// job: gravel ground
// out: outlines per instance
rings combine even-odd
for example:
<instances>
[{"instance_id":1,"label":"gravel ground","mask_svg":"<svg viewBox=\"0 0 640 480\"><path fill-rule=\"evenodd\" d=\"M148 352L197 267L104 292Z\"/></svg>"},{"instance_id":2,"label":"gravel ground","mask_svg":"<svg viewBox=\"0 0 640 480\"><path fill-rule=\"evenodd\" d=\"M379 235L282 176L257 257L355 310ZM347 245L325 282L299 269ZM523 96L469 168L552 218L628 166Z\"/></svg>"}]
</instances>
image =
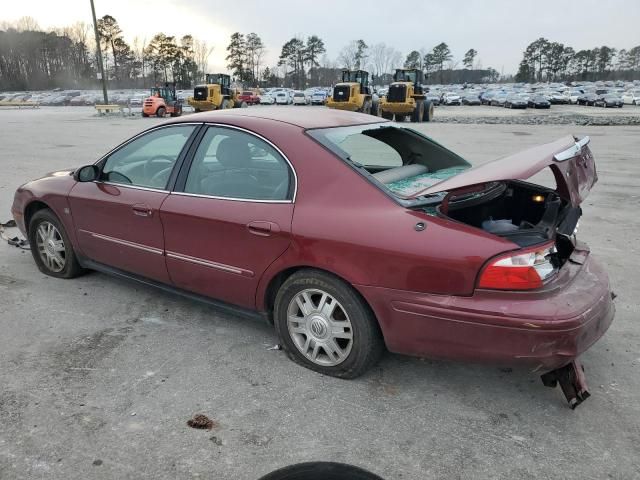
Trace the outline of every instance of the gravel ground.
<instances>
[{"instance_id":1,"label":"gravel ground","mask_svg":"<svg viewBox=\"0 0 640 480\"><path fill-rule=\"evenodd\" d=\"M571 133L591 135L600 180L585 205L579 235L607 266L617 298L617 318L604 338L582 357L593 396L575 411L568 410L560 391L542 387L539 378L524 371L387 355L373 371L352 382L317 375L290 362L282 352L268 349L277 339L268 325L218 313L209 307L97 273L67 281L49 278L38 272L29 253L0 244L0 479L54 478L59 479L166 479L211 478L253 480L283 465L312 460L336 460L358 465L389 479L636 479L640 478L640 338L637 258L640 240L640 160L638 151L640 127L461 125L432 123L417 127L477 163ZM44 108L37 110L0 110L0 219L7 220L15 187L50 170L91 162L115 144L159 121L155 119L94 118L91 108ZM186 422L200 412L214 421L211 431L190 429Z\"/></svg>"},{"instance_id":2,"label":"gravel ground","mask_svg":"<svg viewBox=\"0 0 640 480\"><path fill-rule=\"evenodd\" d=\"M622 108L608 108L574 105L552 105L550 109L510 109L486 106L439 106L435 108L434 122L441 123L482 124L509 124L542 125L616 126L633 125L640 125L640 106L626 105Z\"/></svg>"}]
</instances>

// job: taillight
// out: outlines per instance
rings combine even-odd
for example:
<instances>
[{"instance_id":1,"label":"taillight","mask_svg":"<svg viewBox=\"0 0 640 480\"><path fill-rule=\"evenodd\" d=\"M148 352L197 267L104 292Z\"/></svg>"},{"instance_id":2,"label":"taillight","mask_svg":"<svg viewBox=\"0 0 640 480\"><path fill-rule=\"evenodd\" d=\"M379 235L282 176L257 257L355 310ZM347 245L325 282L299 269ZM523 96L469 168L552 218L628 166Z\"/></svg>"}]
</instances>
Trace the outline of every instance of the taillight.
<instances>
[{"instance_id":1,"label":"taillight","mask_svg":"<svg viewBox=\"0 0 640 480\"><path fill-rule=\"evenodd\" d=\"M480 288L506 290L528 290L542 287L545 280L550 278L557 273L557 268L553 262L556 251L554 244L550 243L541 246L509 253L493 259L485 266L480 275L478 286Z\"/></svg>"}]
</instances>

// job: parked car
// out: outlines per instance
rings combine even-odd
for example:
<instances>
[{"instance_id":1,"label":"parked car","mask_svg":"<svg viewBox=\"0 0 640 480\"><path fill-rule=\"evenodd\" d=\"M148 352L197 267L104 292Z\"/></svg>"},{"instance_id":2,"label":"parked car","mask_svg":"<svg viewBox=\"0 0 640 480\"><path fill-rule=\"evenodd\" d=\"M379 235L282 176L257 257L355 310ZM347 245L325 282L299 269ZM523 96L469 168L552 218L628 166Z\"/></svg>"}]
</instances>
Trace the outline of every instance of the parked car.
<instances>
[{"instance_id":1,"label":"parked car","mask_svg":"<svg viewBox=\"0 0 640 480\"><path fill-rule=\"evenodd\" d=\"M610 107L615 107L622 108L624 104L623 100L619 97L615 95L611 94L604 94L606 95L601 95L596 98L594 102L594 106L603 107L605 108Z\"/></svg>"},{"instance_id":2,"label":"parked car","mask_svg":"<svg viewBox=\"0 0 640 480\"><path fill-rule=\"evenodd\" d=\"M273 105L275 102L275 98L274 100L273 96L268 93L264 93L260 95L260 104Z\"/></svg>"},{"instance_id":3,"label":"parked car","mask_svg":"<svg viewBox=\"0 0 640 480\"><path fill-rule=\"evenodd\" d=\"M489 104L492 106L504 106L507 97L507 93L499 93L497 94L492 96Z\"/></svg>"},{"instance_id":4,"label":"parked car","mask_svg":"<svg viewBox=\"0 0 640 480\"><path fill-rule=\"evenodd\" d=\"M439 106L441 101L441 96L435 93L427 93L426 96L426 100L430 102L435 106Z\"/></svg>"},{"instance_id":5,"label":"parked car","mask_svg":"<svg viewBox=\"0 0 640 480\"><path fill-rule=\"evenodd\" d=\"M580 90L573 90L568 93L570 103L573 104L577 104L577 102L578 98L584 94L584 92Z\"/></svg>"},{"instance_id":6,"label":"parked car","mask_svg":"<svg viewBox=\"0 0 640 480\"><path fill-rule=\"evenodd\" d=\"M464 105L471 105L469 106L477 105L481 105L480 97L476 94L467 94L462 97L461 102Z\"/></svg>"},{"instance_id":7,"label":"parked car","mask_svg":"<svg viewBox=\"0 0 640 480\"><path fill-rule=\"evenodd\" d=\"M276 91L274 95L275 100L275 104L280 105L287 105L292 103L292 100L289 92L284 90L279 90L281 91Z\"/></svg>"},{"instance_id":8,"label":"parked car","mask_svg":"<svg viewBox=\"0 0 640 480\"><path fill-rule=\"evenodd\" d=\"M239 100L243 101L249 105L255 105L260 103L260 98L255 92L247 90L245 90L238 96Z\"/></svg>"},{"instance_id":9,"label":"parked car","mask_svg":"<svg viewBox=\"0 0 640 480\"><path fill-rule=\"evenodd\" d=\"M504 107L512 109L515 108L519 108L526 109L528 105L527 100L521 96L517 94L512 94L506 96L504 103Z\"/></svg>"},{"instance_id":10,"label":"parked car","mask_svg":"<svg viewBox=\"0 0 640 480\"><path fill-rule=\"evenodd\" d=\"M311 104L314 105L323 105L325 104L327 100L327 96L326 92L322 91L317 91L312 95L311 100Z\"/></svg>"},{"instance_id":11,"label":"parked car","mask_svg":"<svg viewBox=\"0 0 640 480\"><path fill-rule=\"evenodd\" d=\"M574 407L587 394L577 357L606 333L615 312L606 272L586 245L574 238L583 203L597 179L588 137L578 140L571 136L475 167L433 140L399 124L362 114L325 109L303 116L295 109L261 109L238 116L233 110L195 114L152 127L121 144L99 160L79 168L57 172L18 187L11 211L22 233L27 235L35 263L45 275L70 279L91 268L200 299L238 313L272 320L284 349L293 360L313 370L338 377L354 378L373 366L385 348L403 354L524 365L576 391L569 399ZM529 178L548 167L556 173L557 190L526 182Z\"/></svg>"},{"instance_id":12,"label":"parked car","mask_svg":"<svg viewBox=\"0 0 640 480\"><path fill-rule=\"evenodd\" d=\"M531 108L539 109L548 109L551 107L551 103L549 101L546 96L533 94L527 101L527 106Z\"/></svg>"},{"instance_id":13,"label":"parked car","mask_svg":"<svg viewBox=\"0 0 640 480\"><path fill-rule=\"evenodd\" d=\"M594 93L586 93L579 97L578 96L577 103L579 105L592 106L596 103L595 102L598 97L599 96Z\"/></svg>"},{"instance_id":14,"label":"parked car","mask_svg":"<svg viewBox=\"0 0 640 480\"><path fill-rule=\"evenodd\" d=\"M145 94L137 94L130 97L129 101L129 105L139 107L137 106L142 106L144 99L148 96Z\"/></svg>"},{"instance_id":15,"label":"parked car","mask_svg":"<svg viewBox=\"0 0 640 480\"><path fill-rule=\"evenodd\" d=\"M481 104L484 105L491 105L491 101L494 96L500 92L492 91L485 91L487 92L483 92L480 96Z\"/></svg>"},{"instance_id":16,"label":"parked car","mask_svg":"<svg viewBox=\"0 0 640 480\"><path fill-rule=\"evenodd\" d=\"M558 92L550 92L548 95L550 103L553 104L569 104L570 102L570 97L562 93Z\"/></svg>"},{"instance_id":17,"label":"parked car","mask_svg":"<svg viewBox=\"0 0 640 480\"><path fill-rule=\"evenodd\" d=\"M81 95L73 97L69 100L69 105L74 106L85 106L87 97L86 95Z\"/></svg>"},{"instance_id":18,"label":"parked car","mask_svg":"<svg viewBox=\"0 0 640 480\"><path fill-rule=\"evenodd\" d=\"M629 90L623 94L622 94L621 98L625 104L636 105L640 105L640 89L636 89L638 90Z\"/></svg>"},{"instance_id":19,"label":"parked car","mask_svg":"<svg viewBox=\"0 0 640 480\"><path fill-rule=\"evenodd\" d=\"M445 105L461 105L461 98L459 94L448 92L450 93L445 93L442 97L441 103Z\"/></svg>"},{"instance_id":20,"label":"parked car","mask_svg":"<svg viewBox=\"0 0 640 480\"><path fill-rule=\"evenodd\" d=\"M307 98L304 93L305 92L294 92L292 100L293 105L307 105L308 103Z\"/></svg>"}]
</instances>

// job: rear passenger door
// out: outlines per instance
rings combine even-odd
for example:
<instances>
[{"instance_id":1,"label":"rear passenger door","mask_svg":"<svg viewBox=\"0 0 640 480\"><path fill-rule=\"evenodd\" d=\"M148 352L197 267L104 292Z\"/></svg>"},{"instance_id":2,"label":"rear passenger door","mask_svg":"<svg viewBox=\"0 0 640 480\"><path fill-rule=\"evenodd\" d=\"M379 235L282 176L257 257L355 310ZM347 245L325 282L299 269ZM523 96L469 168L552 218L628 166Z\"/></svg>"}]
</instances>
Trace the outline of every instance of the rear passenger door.
<instances>
[{"instance_id":1,"label":"rear passenger door","mask_svg":"<svg viewBox=\"0 0 640 480\"><path fill-rule=\"evenodd\" d=\"M209 125L189 164L182 170L175 189L164 202L161 209L161 218L164 226L167 269L173 283L181 288L248 308L255 308L255 294L260 277L270 264L286 250L290 243L291 225L296 184L292 168L281 152L271 144L255 134L241 129Z\"/></svg>"}]
</instances>

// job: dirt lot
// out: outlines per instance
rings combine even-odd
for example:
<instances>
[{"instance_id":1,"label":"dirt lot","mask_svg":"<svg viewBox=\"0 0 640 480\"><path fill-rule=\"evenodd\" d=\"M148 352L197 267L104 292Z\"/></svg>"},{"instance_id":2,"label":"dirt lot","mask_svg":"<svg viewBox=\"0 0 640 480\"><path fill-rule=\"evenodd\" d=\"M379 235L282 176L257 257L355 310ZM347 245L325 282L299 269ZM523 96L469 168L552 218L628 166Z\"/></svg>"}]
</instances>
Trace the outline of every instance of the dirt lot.
<instances>
[{"instance_id":1,"label":"dirt lot","mask_svg":"<svg viewBox=\"0 0 640 480\"><path fill-rule=\"evenodd\" d=\"M251 480L286 464L312 460L337 460L359 465L389 479L457 478L462 479L640 478L640 351L638 246L640 242L640 127L604 127L426 124L419 128L474 162L481 162L569 133L590 135L601 179L584 206L579 235L607 265L617 297L617 317L608 334L583 357L593 397L575 411L568 409L559 391L542 387L539 378L524 371L426 360L389 355L367 376L350 382L317 375L290 362L281 351L267 350L277 340L268 325L220 314L209 307L96 273L69 281L51 279L38 272L29 253L0 244L0 479L31 478L83 479L88 478L211 478ZM90 163L116 143L159 121L155 119L96 118L88 107L0 111L0 219L5 222L16 186L53 169ZM194 430L186 422L196 413L205 413L215 422L212 430Z\"/></svg>"}]
</instances>

